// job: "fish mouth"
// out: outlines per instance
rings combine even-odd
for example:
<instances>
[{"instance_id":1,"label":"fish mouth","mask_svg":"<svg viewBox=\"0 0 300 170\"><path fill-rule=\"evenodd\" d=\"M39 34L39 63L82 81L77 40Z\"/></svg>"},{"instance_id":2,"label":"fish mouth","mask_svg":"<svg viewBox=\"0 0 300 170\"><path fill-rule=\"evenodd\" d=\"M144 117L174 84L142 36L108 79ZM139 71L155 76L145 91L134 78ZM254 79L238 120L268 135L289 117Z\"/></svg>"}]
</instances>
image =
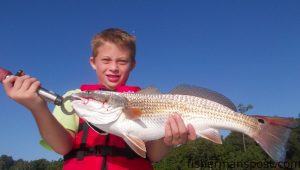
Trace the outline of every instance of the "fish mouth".
<instances>
[{"instance_id":1,"label":"fish mouth","mask_svg":"<svg viewBox=\"0 0 300 170\"><path fill-rule=\"evenodd\" d=\"M81 96L81 94L73 94L72 97L72 102L80 103L81 104L86 105L90 103L88 102L91 102L95 104L95 103L99 105L102 109L102 107L107 108L109 107L108 100L106 99L99 99L89 96Z\"/></svg>"},{"instance_id":2,"label":"fish mouth","mask_svg":"<svg viewBox=\"0 0 300 170\"><path fill-rule=\"evenodd\" d=\"M71 101L73 102L77 102L78 104L78 102L82 104L87 104L89 101L90 100L93 98L86 98L81 96L77 94L72 94L71 97Z\"/></svg>"},{"instance_id":3,"label":"fish mouth","mask_svg":"<svg viewBox=\"0 0 300 170\"><path fill-rule=\"evenodd\" d=\"M84 99L77 94L73 94L71 96L73 101L74 100L81 100Z\"/></svg>"},{"instance_id":4,"label":"fish mouth","mask_svg":"<svg viewBox=\"0 0 300 170\"><path fill-rule=\"evenodd\" d=\"M76 103L82 105L88 105L95 108L102 108L102 107L106 109L113 109L117 108L124 107L125 104L123 103L126 103L125 99L117 94L115 94L111 92L102 91L100 92L90 92L76 93L71 95L72 100L71 98L72 103Z\"/></svg>"},{"instance_id":5,"label":"fish mouth","mask_svg":"<svg viewBox=\"0 0 300 170\"><path fill-rule=\"evenodd\" d=\"M71 98L72 101L79 100L83 100L81 101L88 100L86 98L82 97L77 94L73 94L72 93Z\"/></svg>"}]
</instances>

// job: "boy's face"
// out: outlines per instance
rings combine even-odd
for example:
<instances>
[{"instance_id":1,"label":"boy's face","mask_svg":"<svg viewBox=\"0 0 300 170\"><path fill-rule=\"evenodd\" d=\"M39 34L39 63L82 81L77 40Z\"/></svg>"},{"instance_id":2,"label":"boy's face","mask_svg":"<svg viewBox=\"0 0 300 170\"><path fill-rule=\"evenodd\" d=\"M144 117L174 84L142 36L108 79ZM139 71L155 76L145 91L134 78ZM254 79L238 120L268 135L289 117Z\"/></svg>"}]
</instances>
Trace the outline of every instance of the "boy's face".
<instances>
[{"instance_id":1,"label":"boy's face","mask_svg":"<svg viewBox=\"0 0 300 170\"><path fill-rule=\"evenodd\" d=\"M130 51L127 49L120 48L116 45L112 43L108 42L106 42L96 50L98 50L98 55L95 57L90 57L90 63L92 67L96 72L98 79L101 83L103 85L107 88L111 90L113 90L117 87L125 84L128 78L131 71L134 67L135 66L135 62L131 59L130 55Z\"/></svg>"}]
</instances>

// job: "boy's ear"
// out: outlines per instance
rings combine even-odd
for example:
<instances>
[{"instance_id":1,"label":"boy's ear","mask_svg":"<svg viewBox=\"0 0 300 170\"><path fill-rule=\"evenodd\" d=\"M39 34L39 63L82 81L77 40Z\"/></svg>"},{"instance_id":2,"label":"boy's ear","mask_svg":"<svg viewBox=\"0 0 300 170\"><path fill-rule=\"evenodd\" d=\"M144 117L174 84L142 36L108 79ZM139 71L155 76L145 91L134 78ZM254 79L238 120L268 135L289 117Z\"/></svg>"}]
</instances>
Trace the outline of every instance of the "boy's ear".
<instances>
[{"instance_id":1,"label":"boy's ear","mask_svg":"<svg viewBox=\"0 0 300 170\"><path fill-rule=\"evenodd\" d=\"M95 70L96 69L95 60L95 59L92 55L89 60L90 62L91 67Z\"/></svg>"}]
</instances>

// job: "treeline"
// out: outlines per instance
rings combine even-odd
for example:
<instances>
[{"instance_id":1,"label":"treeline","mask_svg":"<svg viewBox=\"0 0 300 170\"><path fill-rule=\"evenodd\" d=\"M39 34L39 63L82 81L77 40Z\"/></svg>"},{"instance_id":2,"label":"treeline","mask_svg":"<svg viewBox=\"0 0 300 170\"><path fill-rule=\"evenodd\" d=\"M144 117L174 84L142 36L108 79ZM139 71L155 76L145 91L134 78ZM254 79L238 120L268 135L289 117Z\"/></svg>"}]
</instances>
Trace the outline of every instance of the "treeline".
<instances>
[{"instance_id":1,"label":"treeline","mask_svg":"<svg viewBox=\"0 0 300 170\"><path fill-rule=\"evenodd\" d=\"M204 139L199 139L176 148L163 160L158 163L154 164L155 170L191 170L195 169L208 170L214 169L221 170L225 169L229 170L232 169L239 170L250 169L255 170L276 169L281 169L300 170L300 127L297 127L292 131L287 147L286 161L278 163L273 162L270 157L266 154L256 142L245 135L245 149L244 147L242 134L233 132L228 135L223 141L223 145L218 145ZM11 156L2 155L0 158L0 170L51 170L62 169L62 160L54 161L50 161L43 159L33 161L13 160ZM297 120L300 125L300 119Z\"/></svg>"},{"instance_id":2,"label":"treeline","mask_svg":"<svg viewBox=\"0 0 300 170\"><path fill-rule=\"evenodd\" d=\"M154 165L156 170L190 170L194 169L209 170L221 170L225 169L230 170L243 170L247 169L258 170L276 169L293 170L300 170L300 127L298 126L297 128L293 129L288 142L287 147L286 160L283 162L275 163L262 149L253 139L245 135L245 148L244 150L243 137L242 133L233 132L228 135L223 141L222 145L215 144L211 142L201 138L197 140L181 146L172 150L171 154L160 162ZM297 119L297 120L300 125L300 119Z\"/></svg>"},{"instance_id":3,"label":"treeline","mask_svg":"<svg viewBox=\"0 0 300 170\"><path fill-rule=\"evenodd\" d=\"M26 161L21 159L17 160L13 160L13 159L11 156L3 155L0 158L0 170L61 170L62 168L63 161L64 160L60 159L56 161L49 161L45 159L41 159L32 161Z\"/></svg>"}]
</instances>

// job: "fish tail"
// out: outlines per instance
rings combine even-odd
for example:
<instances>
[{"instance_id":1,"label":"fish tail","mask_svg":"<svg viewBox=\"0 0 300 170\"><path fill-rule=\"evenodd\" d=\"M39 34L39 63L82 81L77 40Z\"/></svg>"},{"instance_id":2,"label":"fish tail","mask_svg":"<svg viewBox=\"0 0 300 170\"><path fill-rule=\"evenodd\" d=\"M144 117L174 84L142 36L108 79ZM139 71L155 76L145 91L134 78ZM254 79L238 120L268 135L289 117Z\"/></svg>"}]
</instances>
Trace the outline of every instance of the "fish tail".
<instances>
[{"instance_id":1,"label":"fish tail","mask_svg":"<svg viewBox=\"0 0 300 170\"><path fill-rule=\"evenodd\" d=\"M257 119L259 123L261 128L257 133L253 135L254 140L260 145L263 149L273 160L277 162L284 161L285 159L286 153L286 149L285 147L291 132L292 128L294 128L298 125L295 119L289 118L276 117L258 116L252 116Z\"/></svg>"}]
</instances>

